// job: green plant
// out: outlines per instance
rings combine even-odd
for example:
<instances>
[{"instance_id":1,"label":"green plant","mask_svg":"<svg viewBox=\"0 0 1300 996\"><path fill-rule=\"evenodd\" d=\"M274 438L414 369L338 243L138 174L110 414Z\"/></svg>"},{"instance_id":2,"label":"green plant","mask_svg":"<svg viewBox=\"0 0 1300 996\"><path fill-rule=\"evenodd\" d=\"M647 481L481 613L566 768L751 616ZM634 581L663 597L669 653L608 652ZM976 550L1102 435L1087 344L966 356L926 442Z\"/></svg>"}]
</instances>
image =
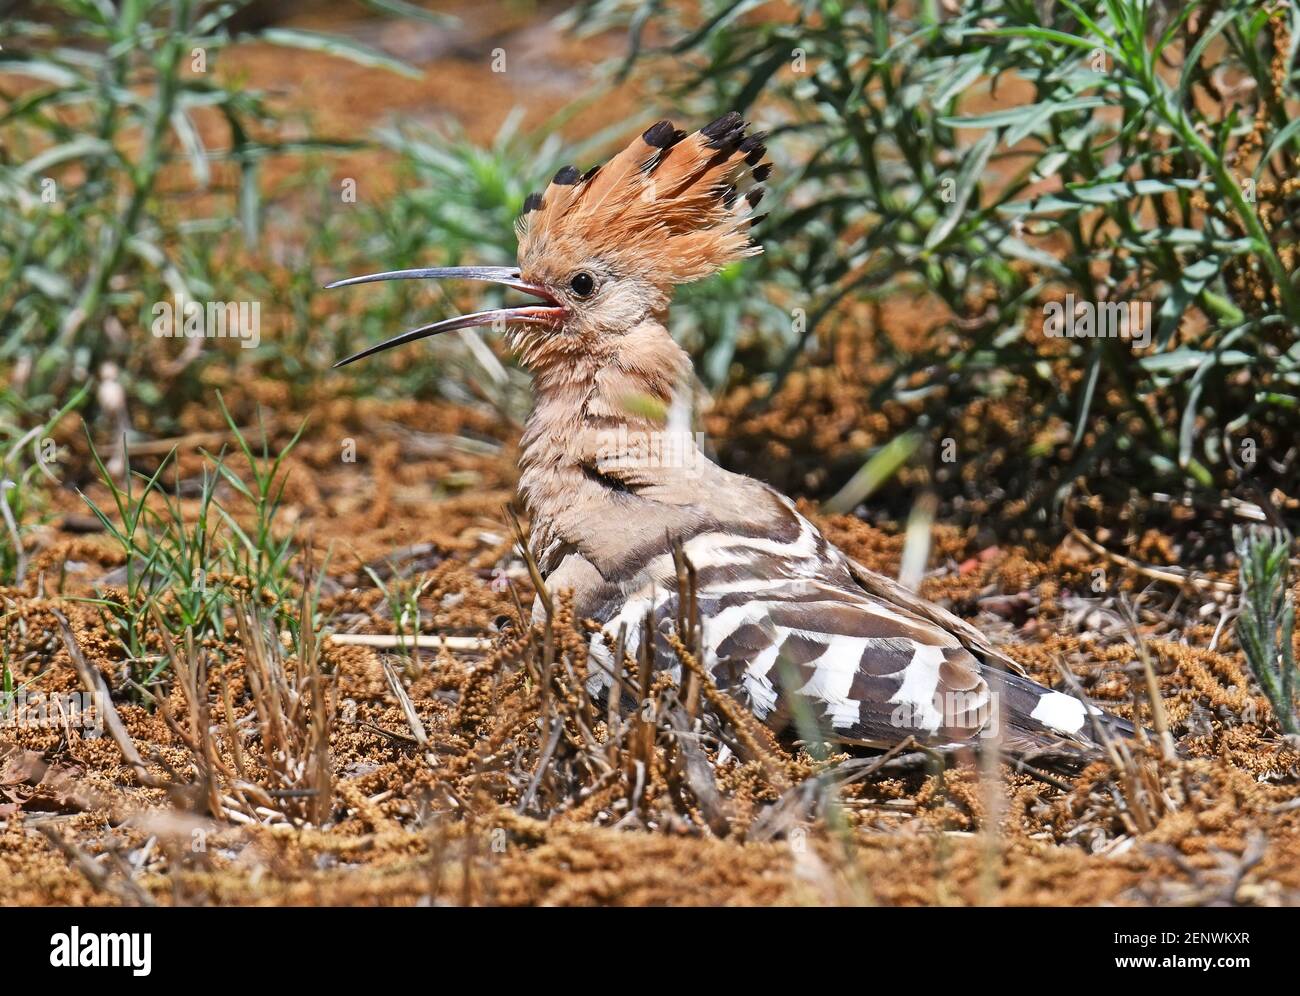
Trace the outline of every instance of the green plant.
<instances>
[{"instance_id":1,"label":"green plant","mask_svg":"<svg viewBox=\"0 0 1300 996\"><path fill-rule=\"evenodd\" d=\"M240 88L217 73L216 57L228 45L254 36L232 32L230 19L246 2L213 3L190 0L59 0L49 3L51 23L7 18L0 70L6 106L0 118L0 253L7 263L0 274L0 362L11 362L14 390L47 407L71 385L96 375L102 362L110 360L129 372L133 395L145 403L186 395L176 384L154 385L136 330L149 327L152 304L181 293L191 300L227 296L242 276L219 263L234 234L255 246L261 222L260 163L269 155L354 147L312 138L277 141L276 121L259 93ZM161 182L186 167L195 190L212 186L214 164L228 164L236 170L235 203L207 218L180 218ZM258 36L276 44L306 47L412 75L403 64L342 38L272 27ZM223 123L229 141L223 148L206 148L197 122L214 115Z\"/></svg>"},{"instance_id":2,"label":"green plant","mask_svg":"<svg viewBox=\"0 0 1300 996\"><path fill-rule=\"evenodd\" d=\"M3 654L3 659L0 663L0 708L0 715L9 708L14 700L15 690L15 684L9 664L9 653L7 645L3 645L0 650Z\"/></svg>"},{"instance_id":3,"label":"green plant","mask_svg":"<svg viewBox=\"0 0 1300 996\"><path fill-rule=\"evenodd\" d=\"M391 583L386 583L378 573L367 565L364 569L384 597L393 621L395 635L397 636L399 653L408 656L417 664L419 659L418 640L421 630L421 614L418 602L432 579L428 576L419 579L392 577ZM409 636L409 648L407 642Z\"/></svg>"},{"instance_id":4,"label":"green plant","mask_svg":"<svg viewBox=\"0 0 1300 996\"><path fill-rule=\"evenodd\" d=\"M132 672L133 680L153 681L162 665L152 669L141 669L151 661L161 661L150 640L150 632L157 622L169 627L201 626L205 633L219 626L218 591L207 586L209 542L208 516L213 496L213 477L205 472L197 522L188 525L180 509L179 494L173 502L159 483L174 454L174 450L161 460L152 476L132 471L128 448L122 486L118 485L91 442L91 453L101 482L109 490L117 515L113 517L82 492L82 498L124 555L120 589L101 591L91 602L100 607L107 632L117 641ZM149 502L155 495L164 508L161 512Z\"/></svg>"},{"instance_id":5,"label":"green plant","mask_svg":"<svg viewBox=\"0 0 1300 996\"><path fill-rule=\"evenodd\" d=\"M122 587L102 590L92 602L101 608L107 629L120 646L138 681L147 686L167 663L167 655L159 655L154 634L160 626L176 637L188 631L198 638L222 637L235 600L247 594L272 612L296 639L301 639L300 620L292 611L294 582L289 566L297 548L292 529L277 535L277 517L286 481L282 463L301 435L302 427L274 457L264 437L260 459L217 395L238 447L248 462L250 483L239 476L222 455L207 454L196 497L183 499L178 471L173 492L164 487L164 470L177 468L172 450L149 475L130 470L129 449L123 484L119 485L91 445L92 456L100 478L113 500L114 516L83 494L85 502L123 553ZM233 490L238 503L220 501L217 487L223 483Z\"/></svg>"},{"instance_id":6,"label":"green plant","mask_svg":"<svg viewBox=\"0 0 1300 996\"><path fill-rule=\"evenodd\" d=\"M1300 734L1300 718L1297 714L1295 699L1296 662L1294 651L1295 606L1289 583L1289 560L1293 543L1285 530L1256 527L1249 530L1236 529L1234 537L1240 564L1241 609L1236 621L1237 635L1251 669L1272 706L1282 731L1287 734Z\"/></svg>"},{"instance_id":7,"label":"green plant","mask_svg":"<svg viewBox=\"0 0 1300 996\"><path fill-rule=\"evenodd\" d=\"M24 428L22 415L30 412L30 407L9 392L0 395L0 434L7 446L0 467L0 584L21 585L25 579L27 558L24 537L40 504L41 477L52 483L58 482L50 466L57 454L51 434L65 416L82 405L88 394L88 388L82 387L61 408L29 428Z\"/></svg>"},{"instance_id":8,"label":"green plant","mask_svg":"<svg viewBox=\"0 0 1300 996\"><path fill-rule=\"evenodd\" d=\"M278 602L287 593L288 565L295 551L293 533L288 532L278 538L275 534L276 517L281 505L288 474L282 473L284 460L300 439L306 427L305 419L288 443L272 457L269 448L269 440L263 423L261 454L257 456L229 411L219 391L217 396L223 415L248 466L251 480L248 484L230 468L222 455L208 455L220 475L245 501L252 511L252 528L245 530L226 508L218 503L215 507L233 538L225 553L226 566L247 578L259 592L269 594Z\"/></svg>"},{"instance_id":9,"label":"green plant","mask_svg":"<svg viewBox=\"0 0 1300 996\"><path fill-rule=\"evenodd\" d=\"M1294 5L1194 2L1176 7L1137 0L988 0L977 4L804 2L785 17L765 17L743 0L710 0L695 6L596 0L580 5L571 18L593 32L621 23L630 27L630 55L623 68L650 74L674 103L705 115L753 105L783 180L762 236L769 253L749 271L757 295L775 272L794 274L807 322L779 363L750 367L749 376L780 382L815 338L835 332L848 301L920 294L943 305L926 344L898 345L880 328L873 347L891 369L872 386L876 404L906 397L935 438L956 437L970 460L994 452L997 440L963 438L959 415L973 402L1008 400L1043 433L1013 443L1024 450L961 479L987 493L991 478L1044 512L1082 480L1101 490L1116 480L1223 488L1249 477L1296 479L1296 460L1285 454L1298 426L1300 292L1295 285L1300 131L1288 110L1300 96L1293 67L1300 12ZM1043 341L1049 306L1067 294L1095 308L1150 304L1149 345L1096 336ZM1274 464L1242 456L1248 440L1275 455Z\"/></svg>"}]
</instances>

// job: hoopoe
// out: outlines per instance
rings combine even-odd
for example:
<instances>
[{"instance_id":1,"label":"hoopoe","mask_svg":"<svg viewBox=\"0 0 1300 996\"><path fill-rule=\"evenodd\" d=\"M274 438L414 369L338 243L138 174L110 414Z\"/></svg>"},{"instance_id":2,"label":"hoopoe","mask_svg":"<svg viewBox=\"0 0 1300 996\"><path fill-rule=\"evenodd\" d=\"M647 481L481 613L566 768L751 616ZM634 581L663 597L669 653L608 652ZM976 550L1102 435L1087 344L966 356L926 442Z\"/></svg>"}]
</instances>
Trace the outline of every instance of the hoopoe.
<instances>
[{"instance_id":1,"label":"hoopoe","mask_svg":"<svg viewBox=\"0 0 1300 996\"><path fill-rule=\"evenodd\" d=\"M454 278L494 282L533 295L541 304L483 311L420 327L346 358L339 365L440 332L492 324L506 327L509 344L532 374L535 404L522 435L519 490L531 522L530 547L550 591L571 590L577 615L594 619L636 659L647 615L653 617L656 666L681 669L663 638L677 618L676 545L694 567L703 663L710 673L774 730L794 729L794 716L814 716L824 740L881 748L914 736L922 743L954 747L997 735L1006 749L1090 748L1099 722L1118 732L1132 729L1076 697L1038 685L972 625L860 565L833 546L789 500L762 482L721 469L701 452L680 413L692 379L691 361L664 326L672 289L762 250L748 236L769 172L763 140L733 111L689 136L667 120L656 123L608 162L584 173L564 166L541 194L530 195L518 224L518 267L453 267L390 271L338 281L330 287L393 279ZM612 688L613 655L599 634L593 640L592 692L604 695ZM744 194L736 186L747 170L754 182Z\"/></svg>"}]
</instances>

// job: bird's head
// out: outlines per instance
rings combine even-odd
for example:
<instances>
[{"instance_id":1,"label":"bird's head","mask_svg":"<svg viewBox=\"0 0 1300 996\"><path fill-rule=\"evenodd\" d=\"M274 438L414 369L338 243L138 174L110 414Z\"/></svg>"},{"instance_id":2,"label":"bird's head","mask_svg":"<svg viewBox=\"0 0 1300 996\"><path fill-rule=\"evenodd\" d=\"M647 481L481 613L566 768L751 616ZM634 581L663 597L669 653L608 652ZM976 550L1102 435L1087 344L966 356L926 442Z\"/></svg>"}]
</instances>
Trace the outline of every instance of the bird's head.
<instances>
[{"instance_id":1,"label":"bird's head","mask_svg":"<svg viewBox=\"0 0 1300 996\"><path fill-rule=\"evenodd\" d=\"M748 136L746 123L733 111L689 136L665 120L655 124L605 164L580 174L574 166L561 169L543 192L530 195L518 224L518 267L453 267L392 271L337 281L331 287L388 279L454 278L493 281L535 296L542 303L480 312L417 328L339 361L339 366L394 346L446 331L489 324L506 330L515 351L534 369L563 362L577 355L612 355L625 332L666 310L673 286L709 276L730 261L762 252L748 236L771 164L763 163L762 134ZM736 188L747 167L756 183L743 193Z\"/></svg>"}]
</instances>

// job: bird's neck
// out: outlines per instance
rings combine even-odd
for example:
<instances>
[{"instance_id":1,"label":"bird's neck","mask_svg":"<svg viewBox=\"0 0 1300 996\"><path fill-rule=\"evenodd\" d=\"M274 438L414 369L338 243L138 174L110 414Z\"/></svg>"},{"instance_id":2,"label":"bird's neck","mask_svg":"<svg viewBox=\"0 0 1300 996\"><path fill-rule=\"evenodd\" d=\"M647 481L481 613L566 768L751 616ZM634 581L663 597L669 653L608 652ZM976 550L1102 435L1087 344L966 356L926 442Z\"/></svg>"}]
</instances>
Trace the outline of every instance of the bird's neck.
<instances>
[{"instance_id":1,"label":"bird's neck","mask_svg":"<svg viewBox=\"0 0 1300 996\"><path fill-rule=\"evenodd\" d=\"M665 429L665 415L679 402L680 392L690 384L691 362L658 318L649 318L616 338L616 347L608 352L566 356L552 364L541 363L533 369L534 408L527 421L521 442L519 492L532 523L535 552L541 553L552 541L577 542L569 536L578 513L595 517L617 501L608 484L592 473L592 440L605 450Z\"/></svg>"}]
</instances>

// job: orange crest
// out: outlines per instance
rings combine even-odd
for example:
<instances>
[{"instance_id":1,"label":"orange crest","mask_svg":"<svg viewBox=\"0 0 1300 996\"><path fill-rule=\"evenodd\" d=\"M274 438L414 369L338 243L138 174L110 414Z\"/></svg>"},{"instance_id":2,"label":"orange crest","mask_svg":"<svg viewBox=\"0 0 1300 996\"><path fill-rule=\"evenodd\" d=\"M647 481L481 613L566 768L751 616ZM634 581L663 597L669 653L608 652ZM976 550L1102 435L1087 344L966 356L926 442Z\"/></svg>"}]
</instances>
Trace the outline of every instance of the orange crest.
<instances>
[{"instance_id":1,"label":"orange crest","mask_svg":"<svg viewBox=\"0 0 1300 996\"><path fill-rule=\"evenodd\" d=\"M737 183L747 166L756 182L765 180L771 163L761 163L765 150L762 133L746 136L747 124L733 111L688 136L668 121L659 121L608 162L581 175L571 165L560 170L543 193L530 195L518 224L520 269L527 275L551 258L572 261L595 257L664 288L706 277L733 260L761 253L761 247L750 242L749 227L760 218L752 214L764 192L760 185L738 193Z\"/></svg>"}]
</instances>

